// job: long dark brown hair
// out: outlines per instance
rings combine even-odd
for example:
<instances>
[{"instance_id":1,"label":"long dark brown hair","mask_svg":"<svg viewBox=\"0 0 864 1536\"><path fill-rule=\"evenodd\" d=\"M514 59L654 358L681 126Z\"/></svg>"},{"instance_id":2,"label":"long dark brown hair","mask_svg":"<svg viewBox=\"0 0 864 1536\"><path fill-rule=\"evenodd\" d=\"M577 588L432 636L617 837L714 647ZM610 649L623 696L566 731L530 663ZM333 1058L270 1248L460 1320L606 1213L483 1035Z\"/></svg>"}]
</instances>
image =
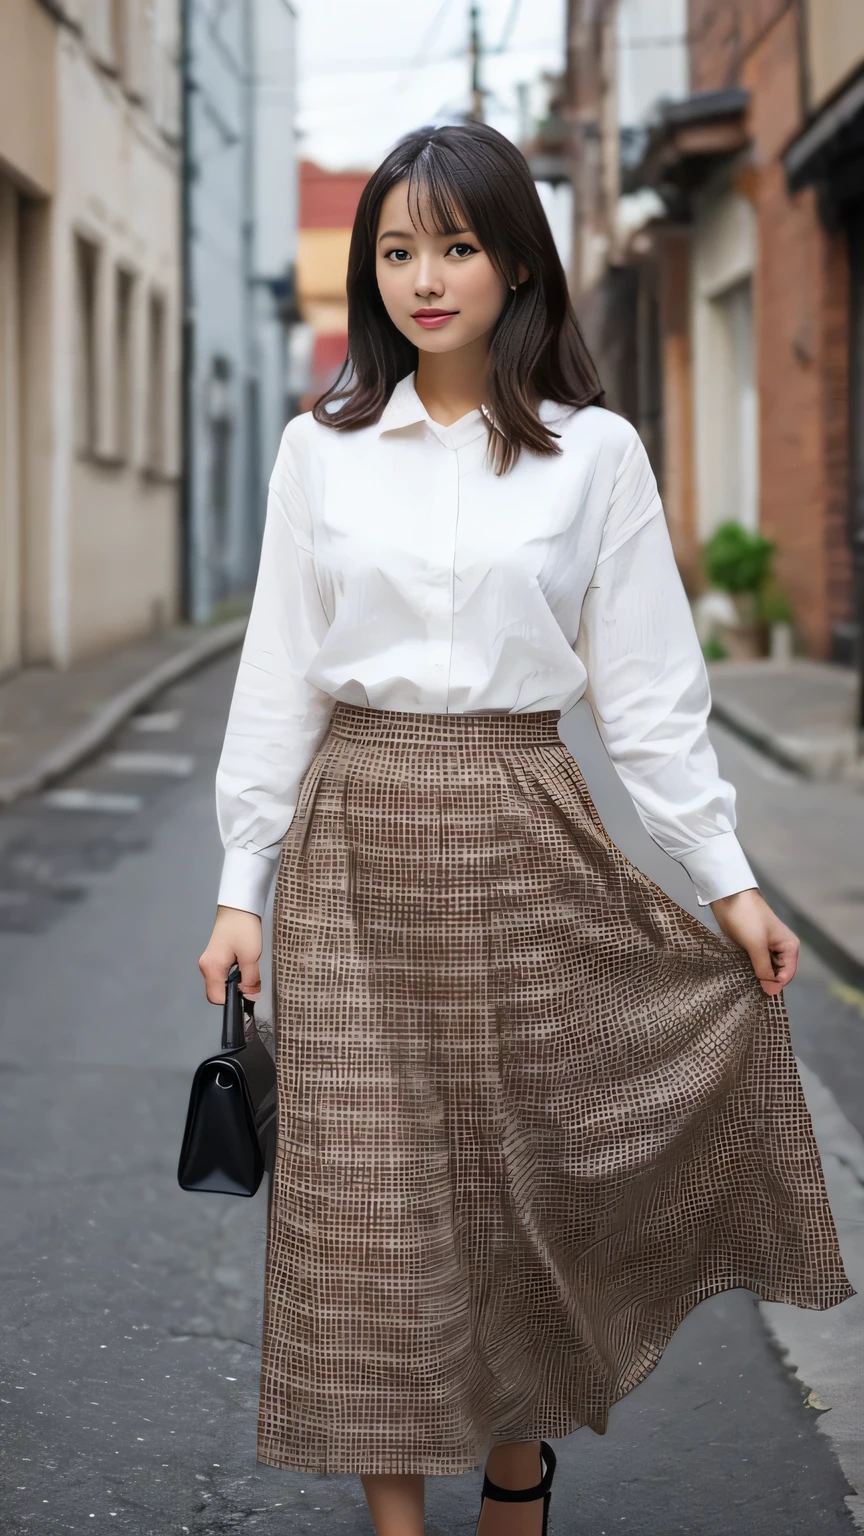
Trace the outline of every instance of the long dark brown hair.
<instances>
[{"instance_id":1,"label":"long dark brown hair","mask_svg":"<svg viewBox=\"0 0 864 1536\"><path fill-rule=\"evenodd\" d=\"M535 408L544 398L571 407L605 403L602 389L570 300L565 273L526 159L511 141L488 124L474 123L422 127L404 135L365 184L355 216L348 259L348 354L336 381L313 403L314 420L341 431L376 423L397 382L417 367L418 350L391 321L379 292L376 273L376 241L382 200L394 185L406 179L409 207L416 192L416 225L421 227L420 194L426 192L437 232L444 235L466 228L474 230L494 267L516 291L510 290L492 336L485 403L500 431L490 428L490 449L496 473L503 474L515 464L523 447L545 456L561 453L556 433L539 419ZM519 265L528 269L529 277L518 284ZM343 402L337 411L326 408L337 400Z\"/></svg>"}]
</instances>

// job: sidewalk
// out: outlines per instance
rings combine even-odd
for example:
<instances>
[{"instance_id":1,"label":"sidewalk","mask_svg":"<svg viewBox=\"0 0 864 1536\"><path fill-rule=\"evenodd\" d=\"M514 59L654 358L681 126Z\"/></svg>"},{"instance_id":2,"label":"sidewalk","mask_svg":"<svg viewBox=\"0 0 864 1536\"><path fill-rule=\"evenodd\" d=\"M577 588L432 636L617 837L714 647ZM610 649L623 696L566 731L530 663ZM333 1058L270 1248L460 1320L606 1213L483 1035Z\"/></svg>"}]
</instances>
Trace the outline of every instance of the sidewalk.
<instances>
[{"instance_id":1,"label":"sidewalk","mask_svg":"<svg viewBox=\"0 0 864 1536\"><path fill-rule=\"evenodd\" d=\"M738 833L766 896L781 916L846 979L858 988L864 988L864 771L855 756L854 709L857 680L853 671L811 661L797 660L787 665L765 662L744 664L721 662L709 664L713 702L711 734L723 773L737 788Z\"/></svg>"},{"instance_id":2,"label":"sidewalk","mask_svg":"<svg viewBox=\"0 0 864 1536\"><path fill-rule=\"evenodd\" d=\"M820 780L864 779L864 758L857 757L855 726L858 684L857 671L799 657L785 664L764 660L741 663L722 661L709 664L715 718L720 720L780 763L808 777Z\"/></svg>"},{"instance_id":3,"label":"sidewalk","mask_svg":"<svg viewBox=\"0 0 864 1536\"><path fill-rule=\"evenodd\" d=\"M0 808L62 777L99 748L126 718L169 684L241 642L247 623L246 615L211 626L179 625L63 672L47 666L29 667L0 683Z\"/></svg>"}]
</instances>

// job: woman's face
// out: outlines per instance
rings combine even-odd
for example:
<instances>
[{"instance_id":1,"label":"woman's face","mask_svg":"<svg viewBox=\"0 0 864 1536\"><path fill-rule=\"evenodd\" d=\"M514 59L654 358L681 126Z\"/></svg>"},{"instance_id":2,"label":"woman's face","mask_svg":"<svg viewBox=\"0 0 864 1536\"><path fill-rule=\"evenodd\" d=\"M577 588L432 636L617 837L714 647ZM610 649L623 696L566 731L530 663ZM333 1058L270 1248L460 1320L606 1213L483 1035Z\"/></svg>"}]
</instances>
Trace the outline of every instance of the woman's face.
<instances>
[{"instance_id":1,"label":"woman's face","mask_svg":"<svg viewBox=\"0 0 864 1536\"><path fill-rule=\"evenodd\" d=\"M465 227L456 234L440 235L434 232L432 216L425 198L421 198L422 219L432 233L415 227L410 216L406 180L394 185L383 200L378 226L376 250L376 275L383 303L393 323L420 350L434 353L449 352L490 336L503 306L511 296L508 283L498 274L473 231ZM448 318L423 321L423 311L447 311Z\"/></svg>"}]
</instances>

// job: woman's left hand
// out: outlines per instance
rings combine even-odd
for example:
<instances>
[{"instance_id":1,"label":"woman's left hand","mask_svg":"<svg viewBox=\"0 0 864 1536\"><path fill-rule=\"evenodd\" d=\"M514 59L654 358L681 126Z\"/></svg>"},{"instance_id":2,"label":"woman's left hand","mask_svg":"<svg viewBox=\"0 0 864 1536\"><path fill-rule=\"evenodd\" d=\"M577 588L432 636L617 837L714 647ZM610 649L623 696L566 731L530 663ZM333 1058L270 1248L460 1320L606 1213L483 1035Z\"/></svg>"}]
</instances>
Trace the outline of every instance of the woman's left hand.
<instances>
[{"instance_id":1,"label":"woman's left hand","mask_svg":"<svg viewBox=\"0 0 864 1536\"><path fill-rule=\"evenodd\" d=\"M756 888L752 888L718 899L710 903L722 932L747 951L755 973L766 993L771 996L777 995L793 978L797 970L800 945L798 938L776 915Z\"/></svg>"}]
</instances>

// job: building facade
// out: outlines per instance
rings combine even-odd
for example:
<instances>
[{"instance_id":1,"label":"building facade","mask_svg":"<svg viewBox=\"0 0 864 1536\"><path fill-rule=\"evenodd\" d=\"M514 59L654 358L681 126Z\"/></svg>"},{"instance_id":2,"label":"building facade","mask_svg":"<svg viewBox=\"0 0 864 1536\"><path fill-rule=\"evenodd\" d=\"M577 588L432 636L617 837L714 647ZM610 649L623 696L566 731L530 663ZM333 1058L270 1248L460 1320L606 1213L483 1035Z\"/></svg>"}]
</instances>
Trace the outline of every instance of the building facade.
<instances>
[{"instance_id":1,"label":"building facade","mask_svg":"<svg viewBox=\"0 0 864 1536\"><path fill-rule=\"evenodd\" d=\"M690 0L685 9L672 3L661 27L673 49L678 26L686 64L683 87L670 78L635 124L622 122L624 0L571 0L571 12L594 8L594 28L577 31L581 75L605 84L605 106L593 108L594 136L602 143L608 102L617 98L618 152L607 156L620 172L620 192L605 202L576 197L577 221L589 217L604 239L578 234L598 256L593 271L574 269L574 285L613 397L642 430L662 482L668 519L684 579L694 594L702 586L701 547L719 523L731 518L775 540L777 579L791 600L798 646L813 656L851 662L856 634L849 465L856 434L849 429L849 347L856 199L829 192L824 159L814 160L806 138L837 98L861 85L863 12L854 0L828 7L788 0ZM602 49L602 28L617 30L617 52ZM573 138L574 177L580 181L579 142Z\"/></svg>"},{"instance_id":2,"label":"building facade","mask_svg":"<svg viewBox=\"0 0 864 1536\"><path fill-rule=\"evenodd\" d=\"M852 611L850 548L847 535L849 431L845 334L848 323L848 259L841 232L825 223L814 190L790 190L783 157L811 111L806 85L808 39L826 7L765 0L756 8L738 1L733 32L715 0L690 0L692 101L738 93L726 123L731 146L702 168L694 201L694 260L691 267L692 301L704 333L694 335L697 463L705 465L697 489L697 520L703 533L735 503L741 506L740 520L755 524L778 545L777 579L789 593L801 643L812 655L847 660ZM729 255L720 286L712 287L705 268L706 220L721 219ZM734 501L706 488L707 477L716 488L722 463L740 466L732 481ZM715 463L705 464L706 442L714 440ZM720 432L711 424L719 410Z\"/></svg>"},{"instance_id":3,"label":"building facade","mask_svg":"<svg viewBox=\"0 0 864 1536\"><path fill-rule=\"evenodd\" d=\"M0 10L0 677L28 661L49 659L50 598L47 575L51 493L50 408L45 392L51 377L51 209L57 182L56 86L57 73L56 22L33 0L13 0Z\"/></svg>"},{"instance_id":4,"label":"building facade","mask_svg":"<svg viewBox=\"0 0 864 1536\"><path fill-rule=\"evenodd\" d=\"M662 411L656 385L655 357L659 344L656 292L642 277L646 227L665 211L661 198L651 188L636 183L633 173L643 150L648 124L660 105L681 95L688 75L686 0L571 0L568 5L565 89L559 110L568 127L568 153L573 186L570 282L588 344L597 362L610 406L625 413L639 428L659 475L666 464ZM675 504L675 463L670 460L667 495Z\"/></svg>"},{"instance_id":5,"label":"building facade","mask_svg":"<svg viewBox=\"0 0 864 1536\"><path fill-rule=\"evenodd\" d=\"M35 0L8 0L0 10L0 459L0 579L2 583L0 673L38 662L64 666L165 625L178 613L178 325L180 298L179 129L177 78L177 7L174 0L72 0L44 5Z\"/></svg>"},{"instance_id":6,"label":"building facade","mask_svg":"<svg viewBox=\"0 0 864 1536\"><path fill-rule=\"evenodd\" d=\"M831 361L828 429L835 462L833 536L829 572L832 636L835 652L857 657L862 683L860 726L864 732L864 9L854 0L840 0L828 7L811 4L802 51L802 91L805 103L804 123L782 157L790 193L814 198L833 259L828 307L831 320L827 345Z\"/></svg>"},{"instance_id":7,"label":"building facade","mask_svg":"<svg viewBox=\"0 0 864 1536\"><path fill-rule=\"evenodd\" d=\"M209 0L183 0L184 36L186 295L184 419L185 425L187 563L185 577L185 606L192 620L203 623L249 592L257 568L266 504L266 485L289 413L288 344L293 305L298 193L295 131L296 15L288 0L240 0L228 6Z\"/></svg>"}]
</instances>

